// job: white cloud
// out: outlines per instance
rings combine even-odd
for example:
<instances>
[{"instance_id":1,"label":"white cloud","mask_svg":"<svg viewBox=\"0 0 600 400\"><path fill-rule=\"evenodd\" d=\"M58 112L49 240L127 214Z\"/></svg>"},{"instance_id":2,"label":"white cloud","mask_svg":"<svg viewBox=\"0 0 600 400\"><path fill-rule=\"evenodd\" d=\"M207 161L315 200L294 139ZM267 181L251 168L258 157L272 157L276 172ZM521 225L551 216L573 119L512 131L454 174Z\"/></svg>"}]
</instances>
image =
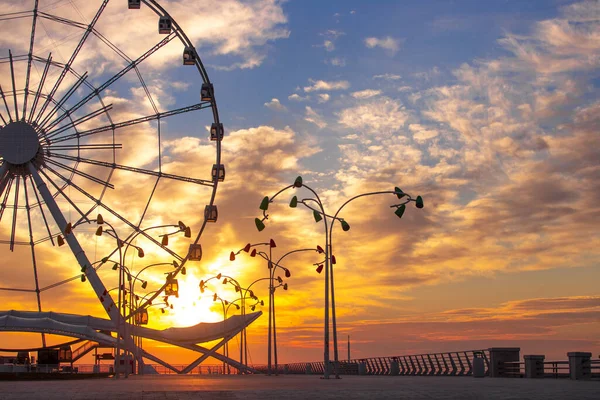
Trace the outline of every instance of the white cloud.
<instances>
[{"instance_id":1,"label":"white cloud","mask_svg":"<svg viewBox=\"0 0 600 400\"><path fill-rule=\"evenodd\" d=\"M309 96L303 97L295 93L289 96L288 95L288 100L293 101L302 102L300 101L305 101L309 99Z\"/></svg>"},{"instance_id":2,"label":"white cloud","mask_svg":"<svg viewBox=\"0 0 600 400\"><path fill-rule=\"evenodd\" d=\"M345 58L337 57L335 57L325 61L326 64L330 64L330 65L339 67L343 67L346 65L346 61Z\"/></svg>"},{"instance_id":3,"label":"white cloud","mask_svg":"<svg viewBox=\"0 0 600 400\"><path fill-rule=\"evenodd\" d=\"M438 131L433 129L429 129L426 127L419 124L410 124L408 127L411 132L413 132L413 138L418 142L424 142L427 140L438 136Z\"/></svg>"},{"instance_id":4,"label":"white cloud","mask_svg":"<svg viewBox=\"0 0 600 400\"><path fill-rule=\"evenodd\" d=\"M317 80L309 79L309 82L312 83L312 86L303 87L305 92L321 91L338 90L344 90L350 88L350 83L347 81L329 81L329 82L321 80Z\"/></svg>"},{"instance_id":5,"label":"white cloud","mask_svg":"<svg viewBox=\"0 0 600 400\"><path fill-rule=\"evenodd\" d=\"M331 29L321 33L320 34L320 35L325 37L323 44L315 46L316 47L324 47L327 52L331 52L335 50L335 41L341 36L345 34L344 32Z\"/></svg>"},{"instance_id":6,"label":"white cloud","mask_svg":"<svg viewBox=\"0 0 600 400\"><path fill-rule=\"evenodd\" d=\"M267 55L267 44L276 40L289 38L290 33L281 0L258 0L249 2L241 0L204 0L191 3L184 1L169 1L166 7L181 28L203 57L210 55L225 56L228 64L215 66L220 69L253 68L261 65ZM124 12L120 2L109 2L95 28L107 36L114 45L133 58L155 45L163 37L158 34L156 24L157 16L150 11L136 12ZM91 39L86 42L84 49L78 56L76 70L93 71L102 68L117 70L122 69L122 61L115 52L98 40ZM60 54L70 55L73 40L58 40L76 32L71 27L50 22L44 22L45 29L36 30L37 51L51 49L56 61L65 62ZM59 17L82 22L82 15L93 16L99 6L93 1L80 1L76 7L61 5L53 8L51 12ZM14 44L19 43L29 45L28 41L20 40L26 30L28 38L31 27L31 22L24 24L4 24L0 28L1 47L16 48ZM161 70L176 61L181 62L182 46L168 45L159 50L160 57L151 57L143 64ZM0 6L4 13L11 10L7 4L17 2L2 0ZM86 68L89 63L93 68Z\"/></svg>"},{"instance_id":7,"label":"white cloud","mask_svg":"<svg viewBox=\"0 0 600 400\"><path fill-rule=\"evenodd\" d=\"M380 47L386 50L392 55L393 55L400 49L400 45L403 43L404 39L396 39L389 36L385 36L387 37L379 38L373 37L369 37L364 40L366 47L371 48Z\"/></svg>"},{"instance_id":8,"label":"white cloud","mask_svg":"<svg viewBox=\"0 0 600 400\"><path fill-rule=\"evenodd\" d=\"M323 94L319 94L318 97L318 103L324 103L330 100L330 95L325 93Z\"/></svg>"},{"instance_id":9,"label":"white cloud","mask_svg":"<svg viewBox=\"0 0 600 400\"><path fill-rule=\"evenodd\" d=\"M401 78L401 76L396 74L386 73L384 74L375 75L374 74L373 79L394 80L400 80Z\"/></svg>"},{"instance_id":10,"label":"white cloud","mask_svg":"<svg viewBox=\"0 0 600 400\"><path fill-rule=\"evenodd\" d=\"M402 86L397 88L397 90L400 92L407 92L411 90L412 90L411 86Z\"/></svg>"},{"instance_id":11,"label":"white cloud","mask_svg":"<svg viewBox=\"0 0 600 400\"><path fill-rule=\"evenodd\" d=\"M355 98L360 99L365 99L377 96L381 94L382 92L381 90L365 89L365 90L353 92L351 95Z\"/></svg>"},{"instance_id":12,"label":"white cloud","mask_svg":"<svg viewBox=\"0 0 600 400\"><path fill-rule=\"evenodd\" d=\"M383 133L385 134L397 131L403 127L408 117L407 112L399 101L386 97L379 97L364 103L343 110L337 114L339 118L339 123L353 129L362 130L374 134Z\"/></svg>"},{"instance_id":13,"label":"white cloud","mask_svg":"<svg viewBox=\"0 0 600 400\"><path fill-rule=\"evenodd\" d=\"M341 36L345 35L345 33L341 31L331 29L319 34L322 36L324 36L333 40L335 40Z\"/></svg>"},{"instance_id":14,"label":"white cloud","mask_svg":"<svg viewBox=\"0 0 600 400\"><path fill-rule=\"evenodd\" d=\"M321 129L327 126L327 124L324 120L322 116L320 115L309 106L306 106L306 112L305 117L304 119L309 122L313 123L319 127Z\"/></svg>"},{"instance_id":15,"label":"white cloud","mask_svg":"<svg viewBox=\"0 0 600 400\"><path fill-rule=\"evenodd\" d=\"M419 79L426 80L426 81L438 76L442 73L441 72L437 66L432 67L429 71L425 71L417 72L413 74L414 77Z\"/></svg>"},{"instance_id":16,"label":"white cloud","mask_svg":"<svg viewBox=\"0 0 600 400\"><path fill-rule=\"evenodd\" d=\"M283 106L277 98L274 98L269 102L264 103L264 106L270 109L277 111L286 111L287 109L284 105Z\"/></svg>"}]
</instances>

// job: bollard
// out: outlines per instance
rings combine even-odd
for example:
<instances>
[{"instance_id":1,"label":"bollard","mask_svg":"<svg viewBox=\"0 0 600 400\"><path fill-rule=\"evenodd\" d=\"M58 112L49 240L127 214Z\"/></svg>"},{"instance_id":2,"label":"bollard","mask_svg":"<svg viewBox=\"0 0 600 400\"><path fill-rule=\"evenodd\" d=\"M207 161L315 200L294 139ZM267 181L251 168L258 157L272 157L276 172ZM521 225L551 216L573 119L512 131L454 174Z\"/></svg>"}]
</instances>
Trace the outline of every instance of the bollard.
<instances>
[{"instance_id":1,"label":"bollard","mask_svg":"<svg viewBox=\"0 0 600 400\"><path fill-rule=\"evenodd\" d=\"M391 361L390 366L390 375L395 376L395 375L399 375L400 371L399 364L398 360L395 358Z\"/></svg>"},{"instance_id":2,"label":"bollard","mask_svg":"<svg viewBox=\"0 0 600 400\"><path fill-rule=\"evenodd\" d=\"M544 378L544 363L545 355L524 355L525 367L525 378Z\"/></svg>"},{"instance_id":3,"label":"bollard","mask_svg":"<svg viewBox=\"0 0 600 400\"><path fill-rule=\"evenodd\" d=\"M306 363L306 365L305 374L309 375L312 374L312 365L310 363Z\"/></svg>"},{"instance_id":4,"label":"bollard","mask_svg":"<svg viewBox=\"0 0 600 400\"><path fill-rule=\"evenodd\" d=\"M589 380L591 377L591 368L590 359L592 354L589 352L569 352L567 354L569 358L569 363L570 379L575 380Z\"/></svg>"},{"instance_id":5,"label":"bollard","mask_svg":"<svg viewBox=\"0 0 600 400\"><path fill-rule=\"evenodd\" d=\"M367 373L367 367L365 362L362 361L358 363L358 374L361 375L366 375Z\"/></svg>"},{"instance_id":6,"label":"bollard","mask_svg":"<svg viewBox=\"0 0 600 400\"><path fill-rule=\"evenodd\" d=\"M518 362L520 358L519 354L520 352L520 348L489 348L490 357L489 376L492 377L501 377L505 376L504 362L511 362L515 361Z\"/></svg>"},{"instance_id":7,"label":"bollard","mask_svg":"<svg viewBox=\"0 0 600 400\"><path fill-rule=\"evenodd\" d=\"M485 376L485 364L483 356L484 355L480 352L474 352L474 357L472 363L472 376L478 378L486 377Z\"/></svg>"}]
</instances>

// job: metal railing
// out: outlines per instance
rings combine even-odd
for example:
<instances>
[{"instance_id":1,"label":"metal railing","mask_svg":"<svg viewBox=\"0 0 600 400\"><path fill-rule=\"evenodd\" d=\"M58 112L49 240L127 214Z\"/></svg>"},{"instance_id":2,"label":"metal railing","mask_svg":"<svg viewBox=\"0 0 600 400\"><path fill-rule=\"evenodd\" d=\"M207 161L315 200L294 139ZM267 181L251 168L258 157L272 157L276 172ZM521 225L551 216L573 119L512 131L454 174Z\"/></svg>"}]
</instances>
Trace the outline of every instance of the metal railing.
<instances>
[{"instance_id":1,"label":"metal railing","mask_svg":"<svg viewBox=\"0 0 600 400\"><path fill-rule=\"evenodd\" d=\"M343 361L339 361L339 375L381 375L448 376L473 376L473 371L472 361L476 354L481 355L485 363L485 375L488 375L489 365L489 350L468 350L467 351L436 353L386 357L376 357ZM279 365L277 371L272 366L272 373L277 374L324 374L324 362L310 362L308 363L292 363ZM265 365L253 365L255 369L262 373L267 373L269 368ZM330 361L330 371L334 370L334 363Z\"/></svg>"},{"instance_id":2,"label":"metal railing","mask_svg":"<svg viewBox=\"0 0 600 400\"><path fill-rule=\"evenodd\" d=\"M570 372L569 361L562 360L562 361L543 361L544 371L544 375L543 373L544 378L552 378L556 379L561 378L570 378Z\"/></svg>"}]
</instances>

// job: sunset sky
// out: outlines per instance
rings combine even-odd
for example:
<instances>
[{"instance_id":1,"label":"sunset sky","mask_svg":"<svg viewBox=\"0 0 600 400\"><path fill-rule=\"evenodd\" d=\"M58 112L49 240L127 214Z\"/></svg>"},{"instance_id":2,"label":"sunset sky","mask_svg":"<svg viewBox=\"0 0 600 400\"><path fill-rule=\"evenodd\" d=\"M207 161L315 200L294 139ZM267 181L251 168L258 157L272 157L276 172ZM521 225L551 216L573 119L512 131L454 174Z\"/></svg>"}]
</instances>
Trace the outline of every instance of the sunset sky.
<instances>
[{"instance_id":1,"label":"sunset sky","mask_svg":"<svg viewBox=\"0 0 600 400\"><path fill-rule=\"evenodd\" d=\"M226 130L221 154L227 177L217 189L218 223L208 225L201 237L203 261L187 264L187 276L179 276L180 299L169 299L175 308L162 315L158 306L150 309L151 326L159 329L222 320L221 305L212 302L213 292L233 301L236 292L213 279L201 296L197 283L221 272L247 284L268 274L266 263L242 253L231 263L228 255L249 243L276 241L275 258L295 249L324 246L323 228L307 209L287 207L291 196L311 197L305 189L287 191L270 206L266 229L259 233L253 225L261 199L291 184L298 175L317 192L331 215L350 197L366 192L400 188L413 196L422 195L426 206L420 210L410 204L401 220L394 215L395 195L375 196L353 202L341 214L352 227L347 233L335 224L333 243L340 357L346 358L346 339L350 336L353 358L467 350L500 346L521 347L521 354L545 354L547 359L565 359L568 351L600 352L600 137L600 1L487 1L222 0L160 1L194 43L214 87L220 118ZM156 171L160 159L164 172L209 180L216 147L207 138L212 116L206 109L164 119L159 149L154 121L117 131L118 163ZM323 360L324 276L314 270L322 255L306 252L290 256L283 264L292 271L288 291L276 291L279 363ZM182 44L175 39L138 66L159 112L198 103L202 79L195 70L181 65ZM143 4L141 10L128 10L124 1L111 0L98 23L98 30L133 60L159 41L156 15ZM161 180L141 227L186 222L196 236L211 191L188 183ZM102 201L136 225L154 186L154 178L117 170ZM130 72L101 95L115 123L154 113L135 73ZM42 294L42 309L106 317L89 285L78 279ZM96 87L125 66L122 59L95 37L86 44L72 67ZM84 31L45 19L39 19L34 54L65 63ZM41 287L79 275L80 268L67 247L53 247L48 240L35 247ZM34 288L31 247L1 244L0 287ZM27 53L32 23L31 17L0 22L0 58ZM102 2L85 0L40 1L41 11L89 25ZM83 226L75 232L91 261L100 260L114 248L114 239L94 236L95 226ZM249 330L250 363L266 363L267 306ZM143 260L128 251L125 264L134 273L152 263L171 263L173 258L149 242L138 239L146 254ZM0 291L1 309L37 310L35 293ZM73 203L86 211L93 204L67 185L73 205L59 195L56 199L68 222L78 218ZM148 342L148 349L176 365L195 360L195 354ZM4 347L41 346L39 335L1 334ZM171 266L151 268L140 277L151 282L147 291L160 286ZM2 14L33 9L33 1L0 0ZM0 83L12 107L9 63L1 63ZM9 206L0 223L1 240L10 238L13 210ZM172 251L185 255L189 241L180 234L170 237ZM17 239L28 241L26 214L19 209ZM15 63L16 87L24 88L27 62ZM108 287L115 287L115 273L108 267L97 271ZM80 170L107 180L110 170L82 165ZM126 237L128 228L105 211L99 212ZM100 196L102 187L77 176L79 185ZM31 71L32 86L38 86L44 66L38 62ZM105 116L83 123L81 130L108 124ZM48 93L61 70L53 67L43 91ZM48 236L38 211L33 213L40 237ZM257 282L255 293L267 302L267 285ZM83 86L66 105L72 105L87 94ZM70 74L58 93L63 94L76 81ZM109 134L92 138L89 144L110 141ZM106 150L93 156L108 161ZM229 351L236 353L236 338ZM96 101L86 112L99 108Z\"/></svg>"}]
</instances>

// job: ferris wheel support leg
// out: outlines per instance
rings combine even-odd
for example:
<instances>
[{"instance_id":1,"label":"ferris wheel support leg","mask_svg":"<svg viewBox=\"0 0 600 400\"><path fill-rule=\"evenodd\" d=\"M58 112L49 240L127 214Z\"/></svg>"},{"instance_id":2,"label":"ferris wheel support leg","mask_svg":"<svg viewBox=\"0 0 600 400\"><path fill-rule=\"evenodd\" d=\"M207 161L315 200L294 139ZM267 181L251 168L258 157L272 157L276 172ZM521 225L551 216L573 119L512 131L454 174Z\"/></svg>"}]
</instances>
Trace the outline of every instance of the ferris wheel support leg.
<instances>
[{"instance_id":1,"label":"ferris wheel support leg","mask_svg":"<svg viewBox=\"0 0 600 400\"><path fill-rule=\"evenodd\" d=\"M75 233L65 234L65 239L81 267L86 269L84 273L111 320L119 330L118 335L124 338L126 348L133 351L136 347L131 337L123 334L122 330L125 325L122 317L118 309L103 283L98 276L96 270L92 267L90 262L74 234ZM66 220L46 184L42 179L35 166L30 162L27 167L39 192L60 230L64 232L67 224Z\"/></svg>"}]
</instances>

